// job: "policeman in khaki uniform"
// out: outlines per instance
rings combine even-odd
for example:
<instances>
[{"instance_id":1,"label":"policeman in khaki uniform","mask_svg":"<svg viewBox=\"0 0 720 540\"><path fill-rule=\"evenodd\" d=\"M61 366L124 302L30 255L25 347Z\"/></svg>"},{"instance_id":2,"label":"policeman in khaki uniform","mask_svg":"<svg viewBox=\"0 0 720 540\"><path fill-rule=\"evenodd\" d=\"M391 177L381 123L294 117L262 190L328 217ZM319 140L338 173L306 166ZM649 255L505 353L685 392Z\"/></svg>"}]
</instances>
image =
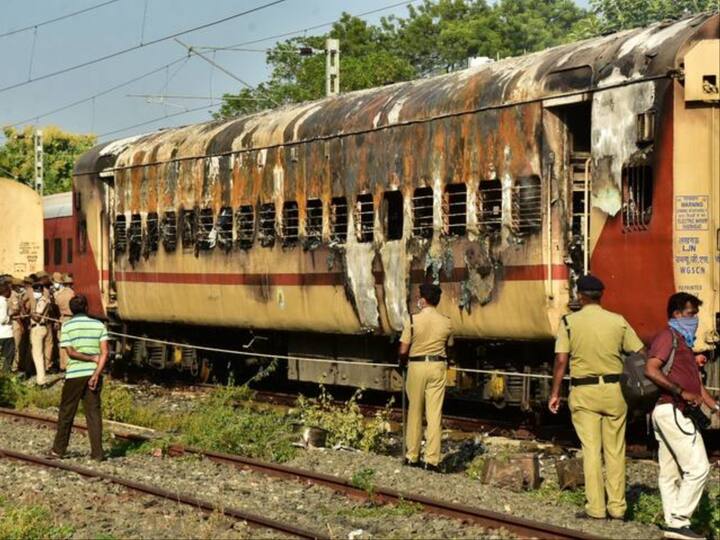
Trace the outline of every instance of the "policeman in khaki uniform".
<instances>
[{"instance_id":1,"label":"policeman in khaki uniform","mask_svg":"<svg viewBox=\"0 0 720 540\"><path fill-rule=\"evenodd\" d=\"M52 276L57 285L58 285L54 294L55 301L59 315L61 325L70 320L73 316L70 307L70 300L76 295L72 288L73 278L68 274L64 274L59 276ZM60 370L65 371L67 367L68 359L68 354L66 348L61 347L59 353ZM61 333L61 326L58 332Z\"/></svg>"},{"instance_id":2,"label":"policeman in khaki uniform","mask_svg":"<svg viewBox=\"0 0 720 540\"><path fill-rule=\"evenodd\" d=\"M409 404L407 423L405 465L418 466L422 435L423 404L427 421L426 444L424 459L426 469L437 472L441 454L441 423L442 409L447 379L447 347L452 345L452 328L450 319L436 310L442 291L438 285L424 284L420 286L419 313L406 319L400 341L400 362L402 367L409 362L406 388Z\"/></svg>"},{"instance_id":3,"label":"policeman in khaki uniform","mask_svg":"<svg viewBox=\"0 0 720 540\"><path fill-rule=\"evenodd\" d=\"M631 353L640 351L645 347L623 316L604 310L600 305L604 284L598 279L587 274L577 281L578 295L582 307L580 311L564 316L560 324L555 348L556 356L549 408L552 413L557 413L560 403L560 388L569 361L570 367L570 395L568 400L573 423L582 446L587 505L577 517L623 519L626 511L625 438L627 406L621 390L620 377L623 370L622 352ZM602 469L603 457L606 466L605 483Z\"/></svg>"},{"instance_id":4,"label":"policeman in khaki uniform","mask_svg":"<svg viewBox=\"0 0 720 540\"><path fill-rule=\"evenodd\" d=\"M27 317L29 315L28 302L25 296L24 281L14 277L11 283L12 289L9 305L9 312L12 322L13 335L15 344L15 355L12 366L12 371L15 372L20 368L20 361L24 356L24 338L26 333Z\"/></svg>"}]
</instances>

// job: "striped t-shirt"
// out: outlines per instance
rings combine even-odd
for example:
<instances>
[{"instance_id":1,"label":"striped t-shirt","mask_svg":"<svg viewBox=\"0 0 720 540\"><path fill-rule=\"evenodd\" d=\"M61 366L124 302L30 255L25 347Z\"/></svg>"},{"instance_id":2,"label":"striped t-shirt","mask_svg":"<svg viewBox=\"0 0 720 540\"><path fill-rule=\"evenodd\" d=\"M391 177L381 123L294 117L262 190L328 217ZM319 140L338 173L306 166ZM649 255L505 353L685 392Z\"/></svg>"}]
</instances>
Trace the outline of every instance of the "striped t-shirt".
<instances>
[{"instance_id":1,"label":"striped t-shirt","mask_svg":"<svg viewBox=\"0 0 720 540\"><path fill-rule=\"evenodd\" d=\"M71 347L81 353L88 355L100 355L100 341L108 341L108 334L104 324L100 321L83 314L78 314L68 321L63 323L61 331L60 347ZM65 378L68 379L92 376L97 366L96 362L87 362L75 359L69 358Z\"/></svg>"}]
</instances>

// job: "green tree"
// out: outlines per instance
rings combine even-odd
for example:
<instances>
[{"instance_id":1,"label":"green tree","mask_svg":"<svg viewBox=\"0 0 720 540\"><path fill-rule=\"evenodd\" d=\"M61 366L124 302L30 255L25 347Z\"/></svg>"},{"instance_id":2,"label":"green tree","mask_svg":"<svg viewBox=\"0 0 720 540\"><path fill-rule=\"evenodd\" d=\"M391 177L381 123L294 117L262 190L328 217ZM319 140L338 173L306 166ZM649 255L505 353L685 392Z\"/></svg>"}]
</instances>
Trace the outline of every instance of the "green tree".
<instances>
[{"instance_id":1,"label":"green tree","mask_svg":"<svg viewBox=\"0 0 720 540\"><path fill-rule=\"evenodd\" d=\"M406 17L390 16L373 25L344 13L327 34L291 39L278 44L268 52L267 60L272 69L270 79L253 89L245 89L236 94L225 94L223 106L216 117L227 117L282 105L321 98L324 94L325 76L325 55L302 56L298 53L299 47L309 47L322 52L326 37L339 38L341 50L341 90L345 92L462 69L470 56L485 56L493 58L519 55L548 48L562 43L624 29L645 26L657 21L709 10L717 10L719 0L590 0L591 11L586 11L571 0L498 0L493 3L488 0L425 0L420 6L410 5Z\"/></svg>"},{"instance_id":2,"label":"green tree","mask_svg":"<svg viewBox=\"0 0 720 540\"><path fill-rule=\"evenodd\" d=\"M76 159L96 143L96 137L92 135L75 134L63 131L54 125L43 128L44 170L44 193L49 194L67 191L71 189L73 167ZM0 176L5 176L9 173L20 181L33 186L34 170L33 128L29 126L20 131L8 126L3 129L6 140L0 148Z\"/></svg>"},{"instance_id":3,"label":"green tree","mask_svg":"<svg viewBox=\"0 0 720 540\"><path fill-rule=\"evenodd\" d=\"M706 11L717 11L720 6L719 0L590 0L591 14L577 24L571 36L575 38L581 38L633 28L647 26L656 22L668 19L675 19Z\"/></svg>"},{"instance_id":4,"label":"green tree","mask_svg":"<svg viewBox=\"0 0 720 540\"><path fill-rule=\"evenodd\" d=\"M341 53L341 88L343 92L367 88L455 70L465 66L468 58L474 56L509 56L537 50L559 43L575 24L586 16L586 12L569 0L503 0L491 6L484 0L427 0L419 6L408 6L408 17L387 17L375 26L345 12L327 34L290 39L277 45L267 53L267 61L272 70L269 80L252 89L243 89L237 94L227 94L217 117L228 117L285 104L322 98L325 90L325 55L302 56L298 53L299 47L309 47L322 52L327 37L340 39Z\"/></svg>"}]
</instances>

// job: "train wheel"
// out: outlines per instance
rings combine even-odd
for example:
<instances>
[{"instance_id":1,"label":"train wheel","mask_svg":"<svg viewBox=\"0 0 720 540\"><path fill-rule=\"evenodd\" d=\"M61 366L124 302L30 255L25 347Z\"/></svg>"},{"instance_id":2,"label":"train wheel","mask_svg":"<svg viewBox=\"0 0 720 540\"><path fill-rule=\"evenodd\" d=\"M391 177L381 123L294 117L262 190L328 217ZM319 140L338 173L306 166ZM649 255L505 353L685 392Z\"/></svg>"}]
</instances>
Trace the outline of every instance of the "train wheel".
<instances>
[{"instance_id":1,"label":"train wheel","mask_svg":"<svg viewBox=\"0 0 720 540\"><path fill-rule=\"evenodd\" d=\"M201 383L207 383L210 377L211 371L210 362L205 358L201 360L201 364L198 375L198 381Z\"/></svg>"}]
</instances>

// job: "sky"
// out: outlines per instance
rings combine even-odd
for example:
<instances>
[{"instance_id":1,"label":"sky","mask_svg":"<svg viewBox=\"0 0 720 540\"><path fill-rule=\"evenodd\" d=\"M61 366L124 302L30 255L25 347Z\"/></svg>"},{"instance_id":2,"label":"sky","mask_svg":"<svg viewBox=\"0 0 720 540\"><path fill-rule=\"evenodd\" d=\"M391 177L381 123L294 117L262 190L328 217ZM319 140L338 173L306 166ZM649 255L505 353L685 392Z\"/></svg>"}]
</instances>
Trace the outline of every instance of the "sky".
<instances>
[{"instance_id":1,"label":"sky","mask_svg":"<svg viewBox=\"0 0 720 540\"><path fill-rule=\"evenodd\" d=\"M40 126L51 124L76 133L95 133L103 142L161 128L205 121L219 107L221 94L240 90L242 84L195 55L187 59L187 51L172 39L152 45L147 42L267 4L273 0L3 0L3 14L0 27L0 127L21 122ZM294 31L300 36L306 28L338 19L343 11L354 15L398 4L399 0L282 0L279 4L265 8L217 25L180 36L180 40L191 46L229 46ZM270 75L263 51L278 42L277 38L246 45L254 51L218 51L205 53L218 64L249 84L254 86ZM122 55L57 76L38 80L10 89L4 88L141 44L147 45ZM158 72L107 94L56 113L36 119L39 115L89 97L154 70ZM88 8L105 2L109 4L63 20L3 37L5 33ZM381 17L393 14L404 16L407 12L406 3L362 17L369 22L377 22ZM202 97L195 99L130 97L136 95ZM328 26L308 31L312 35L327 32Z\"/></svg>"}]
</instances>

